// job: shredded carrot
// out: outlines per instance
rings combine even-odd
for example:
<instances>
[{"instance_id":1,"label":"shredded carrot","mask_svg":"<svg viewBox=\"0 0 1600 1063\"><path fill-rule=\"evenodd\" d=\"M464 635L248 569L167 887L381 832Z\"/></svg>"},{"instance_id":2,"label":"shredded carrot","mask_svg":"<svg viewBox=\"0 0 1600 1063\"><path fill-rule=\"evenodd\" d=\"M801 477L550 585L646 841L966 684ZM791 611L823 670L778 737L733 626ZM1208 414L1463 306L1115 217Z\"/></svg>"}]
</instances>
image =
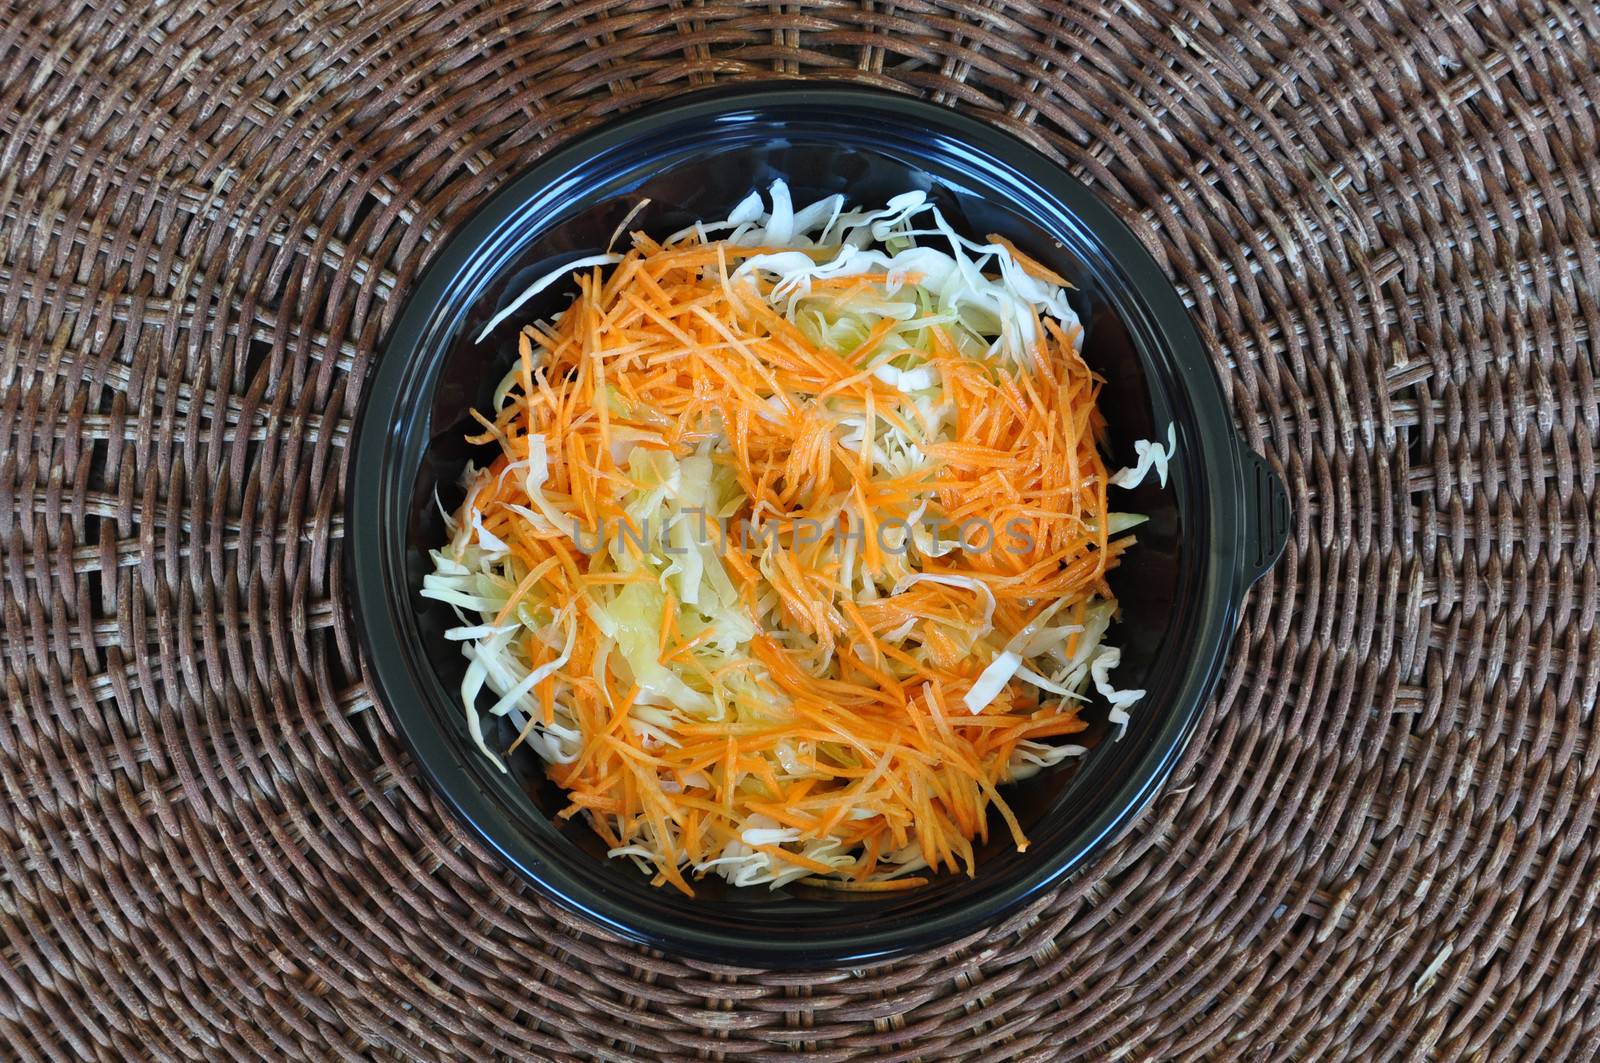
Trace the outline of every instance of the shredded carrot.
<instances>
[{"instance_id":1,"label":"shredded carrot","mask_svg":"<svg viewBox=\"0 0 1600 1063\"><path fill-rule=\"evenodd\" d=\"M1024 271L1037 278L1062 287L1073 287L1068 281L1057 273L1023 252L1007 239L997 234L990 233L986 237L987 241L1001 246L1008 250L1013 258Z\"/></svg>"},{"instance_id":2,"label":"shredded carrot","mask_svg":"<svg viewBox=\"0 0 1600 1063\"><path fill-rule=\"evenodd\" d=\"M1076 652L1090 602L1109 600L1105 578L1128 541L1109 537L1098 380L1077 355L1078 326L1036 318L1025 365L977 355L958 325L933 324L916 356L949 414L932 414L891 383L901 319L886 317L834 347L773 308L770 280L732 281L739 262L765 250L691 238L665 247L640 233L616 267L579 274L577 300L553 322L521 329L507 400L470 440L501 449L468 496L485 530L507 544L505 599L492 621L547 625L526 636L528 662L551 664L515 744L563 719L582 737L550 774L607 844L653 868L656 882L693 893L687 872L722 854L763 854L790 879L832 890L899 891L927 883L911 869L971 873L992 818L1024 850L1027 834L1000 792L1025 749L1085 729L1074 702L1015 678L976 716L962 704L992 660L1052 601L1064 660ZM693 459L721 494L704 500L719 526L695 564L717 566L749 631L732 657L719 618L676 581L687 563L666 541L671 485ZM916 282L877 273L816 280L808 298L832 304ZM654 630L635 631L606 611L631 594L652 602ZM875 432L887 428L919 443L916 463L876 452ZM906 554L910 523L942 517L941 541L958 548L927 554L919 527ZM993 235L1030 276L1066 287L1064 278ZM752 826L784 832L782 841L741 840ZM538 453L545 454L538 483L527 472ZM968 540L987 529L988 549ZM548 620L564 604L570 621Z\"/></svg>"}]
</instances>

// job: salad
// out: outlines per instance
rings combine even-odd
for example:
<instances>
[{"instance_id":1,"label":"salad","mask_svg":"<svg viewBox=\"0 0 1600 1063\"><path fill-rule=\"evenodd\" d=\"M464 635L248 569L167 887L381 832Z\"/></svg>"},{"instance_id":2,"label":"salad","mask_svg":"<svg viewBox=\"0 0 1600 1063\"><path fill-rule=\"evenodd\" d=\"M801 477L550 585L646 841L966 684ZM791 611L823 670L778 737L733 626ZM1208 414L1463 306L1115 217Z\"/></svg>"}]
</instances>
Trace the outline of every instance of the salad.
<instances>
[{"instance_id":1,"label":"salad","mask_svg":"<svg viewBox=\"0 0 1600 1063\"><path fill-rule=\"evenodd\" d=\"M448 632L468 661L460 696L472 738L493 764L526 745L570 798L563 817L585 816L612 853L687 894L707 874L744 886L795 883L847 890L912 889L940 870L970 873L992 824L1027 846L1003 787L1086 751L1069 738L1088 726L1078 712L1092 689L1120 728L1144 692L1116 686L1120 651L1106 639L1117 608L1107 581L1143 518L1114 510L1110 492L1165 473L1173 442L1139 442L1135 468L1107 470L1096 378L1079 356L1083 333L1062 278L998 236L976 241L959 234L923 192L905 192L878 209L850 209L839 195L797 208L782 181L715 222L699 223L660 242L635 231L629 249L572 262L542 278L492 320L480 340L542 289L568 281L576 296L561 314L520 328L517 356L469 440L498 454L485 468L471 468L421 594L454 607L462 623ZM517 735L507 749L489 744L485 718L506 717Z\"/></svg>"}]
</instances>

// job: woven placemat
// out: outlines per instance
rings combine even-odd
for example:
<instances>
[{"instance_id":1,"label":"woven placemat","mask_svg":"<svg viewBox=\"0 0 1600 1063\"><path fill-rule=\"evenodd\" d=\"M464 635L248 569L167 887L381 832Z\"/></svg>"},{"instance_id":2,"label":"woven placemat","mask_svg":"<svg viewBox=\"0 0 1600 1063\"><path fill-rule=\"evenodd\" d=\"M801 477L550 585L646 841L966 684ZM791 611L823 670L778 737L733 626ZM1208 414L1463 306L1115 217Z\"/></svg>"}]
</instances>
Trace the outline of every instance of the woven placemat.
<instances>
[{"instance_id":1,"label":"woven placemat","mask_svg":"<svg viewBox=\"0 0 1600 1063\"><path fill-rule=\"evenodd\" d=\"M322 2L4 3L0 8L0 584L6 707L0 733L0 1042L24 1058L531 1058L1103 1059L1593 1059L1600 1055L1596 698L1600 277L1600 17L1591 3L1242 4L1187 0L1032 5L995 0ZM445 234L494 188L563 138L629 107L725 79L774 75L854 80L925 95L1021 133L1113 200L1190 299L1247 437L1285 473L1296 519L1284 562L1255 592L1220 693L1177 778L1101 867L1007 924L936 952L876 969L803 974L718 968L620 945L543 903L461 833L422 784L364 684L349 624L340 551L346 446L363 379L401 296Z\"/></svg>"}]
</instances>

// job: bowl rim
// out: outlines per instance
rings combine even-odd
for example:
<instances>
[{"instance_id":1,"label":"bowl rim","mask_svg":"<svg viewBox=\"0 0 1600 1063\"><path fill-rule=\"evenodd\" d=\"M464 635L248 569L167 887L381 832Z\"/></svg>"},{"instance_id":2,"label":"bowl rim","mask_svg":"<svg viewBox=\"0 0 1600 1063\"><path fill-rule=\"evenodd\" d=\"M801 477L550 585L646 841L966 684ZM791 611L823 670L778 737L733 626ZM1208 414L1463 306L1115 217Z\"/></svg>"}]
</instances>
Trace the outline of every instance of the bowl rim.
<instances>
[{"instance_id":1,"label":"bowl rim","mask_svg":"<svg viewBox=\"0 0 1600 1063\"><path fill-rule=\"evenodd\" d=\"M1238 438L1218 379L1182 299L1128 225L1093 192L1038 149L1002 129L925 100L866 86L776 82L722 86L636 109L560 144L510 180L451 233L407 293L362 389L348 457L344 553L353 591L349 598L367 679L432 788L467 829L552 901L630 942L710 960L796 968L873 963L954 940L997 922L1092 863L1144 811L1192 739L1232 640L1244 592L1282 550L1282 484ZM956 906L909 927L753 941L745 933L669 925L639 915L540 853L525 832L514 828L508 809L474 782L463 750L436 731L415 675L430 664L397 624L393 609L410 593L384 544L384 499L394 477L394 443L417 364L439 359L439 312L500 267L500 262L473 264L485 246L507 241L526 225L530 203L591 159L666 121L708 120L795 104L924 123L942 137L990 157L1042 188L1090 231L1144 309L1142 327L1129 332L1148 366L1148 337L1170 352L1174 391L1183 397L1205 450L1207 492L1195 504L1211 518L1210 560L1197 592L1204 601L1222 603L1217 622L1196 635L1187 675L1148 748L1076 837L978 903Z\"/></svg>"}]
</instances>

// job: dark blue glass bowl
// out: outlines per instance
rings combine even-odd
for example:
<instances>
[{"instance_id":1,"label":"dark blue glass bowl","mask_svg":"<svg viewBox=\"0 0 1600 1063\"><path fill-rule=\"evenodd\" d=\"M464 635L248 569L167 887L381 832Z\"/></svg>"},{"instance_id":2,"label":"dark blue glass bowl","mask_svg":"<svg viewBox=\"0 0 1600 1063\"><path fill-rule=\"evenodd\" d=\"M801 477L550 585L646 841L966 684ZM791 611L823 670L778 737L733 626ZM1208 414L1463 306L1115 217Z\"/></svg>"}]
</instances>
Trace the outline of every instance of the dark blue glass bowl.
<instances>
[{"instance_id":1,"label":"dark blue glass bowl","mask_svg":"<svg viewBox=\"0 0 1600 1063\"><path fill-rule=\"evenodd\" d=\"M358 624L375 688L426 774L467 825L550 898L627 938L672 952L767 967L861 964L945 942L1003 917L1087 862L1147 804L1188 741L1222 664L1245 590L1280 554L1288 527L1282 482L1237 437L1210 362L1174 288L1120 219L1053 162L1008 134L930 103L865 89L791 84L711 92L627 116L555 151L500 192L450 238L409 296L366 389L350 468L347 545ZM565 800L530 752L515 756L510 774L499 773L472 747L456 695L463 666L457 647L441 637L452 615L417 596L429 549L446 538L433 496L457 505L470 407L484 407L513 355L519 324L557 312L571 294L556 285L478 345L476 334L530 279L570 259L599 251L641 197L651 203L631 224L662 236L696 220L722 217L750 190L782 177L800 204L839 191L854 204L874 205L912 187L927 190L953 222L975 237L997 231L1074 282L1073 300L1086 326L1085 358L1107 381L1102 400L1116 465L1132 463L1132 441L1176 430L1177 456L1166 491L1150 483L1118 501L1119 508L1151 515L1112 581L1124 614L1113 638L1125 650L1118 685L1148 690L1123 738L1112 741L1101 706L1090 709L1089 755L1013 787L1006 794L1032 843L1019 854L1005 829L992 830L975 876L939 875L925 888L890 895L843 895L804 887L740 889L707 879L692 899L651 885L631 863L611 860L582 819L556 820Z\"/></svg>"}]
</instances>

